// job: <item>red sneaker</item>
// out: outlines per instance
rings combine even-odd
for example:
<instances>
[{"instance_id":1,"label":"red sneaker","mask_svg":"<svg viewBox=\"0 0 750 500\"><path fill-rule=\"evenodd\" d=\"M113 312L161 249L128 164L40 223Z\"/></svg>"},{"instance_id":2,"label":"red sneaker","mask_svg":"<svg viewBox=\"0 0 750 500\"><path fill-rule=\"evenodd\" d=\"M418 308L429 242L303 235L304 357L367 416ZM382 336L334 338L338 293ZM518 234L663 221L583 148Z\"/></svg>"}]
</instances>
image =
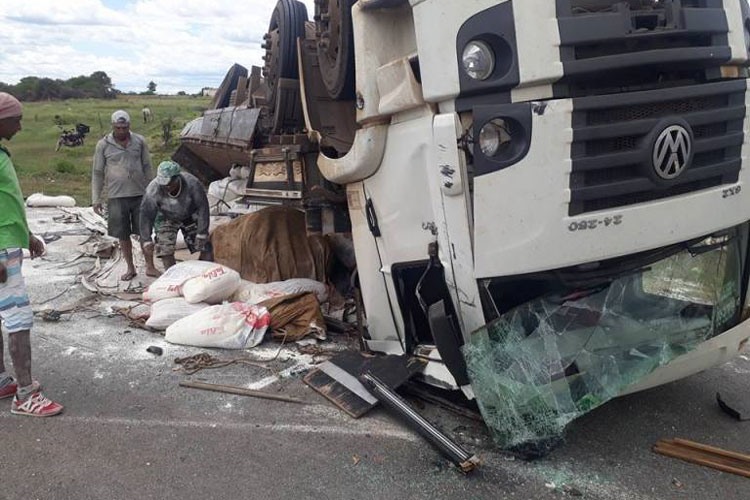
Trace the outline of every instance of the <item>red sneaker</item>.
<instances>
[{"instance_id":1,"label":"red sneaker","mask_svg":"<svg viewBox=\"0 0 750 500\"><path fill-rule=\"evenodd\" d=\"M15 395L18 387L17 383L14 381L0 388L0 399L8 398Z\"/></svg>"},{"instance_id":2,"label":"red sneaker","mask_svg":"<svg viewBox=\"0 0 750 500\"><path fill-rule=\"evenodd\" d=\"M33 392L25 401L19 401L16 395L14 398L11 409L12 414L35 417L49 417L57 415L63 411L63 406L48 399L43 395L41 391Z\"/></svg>"}]
</instances>

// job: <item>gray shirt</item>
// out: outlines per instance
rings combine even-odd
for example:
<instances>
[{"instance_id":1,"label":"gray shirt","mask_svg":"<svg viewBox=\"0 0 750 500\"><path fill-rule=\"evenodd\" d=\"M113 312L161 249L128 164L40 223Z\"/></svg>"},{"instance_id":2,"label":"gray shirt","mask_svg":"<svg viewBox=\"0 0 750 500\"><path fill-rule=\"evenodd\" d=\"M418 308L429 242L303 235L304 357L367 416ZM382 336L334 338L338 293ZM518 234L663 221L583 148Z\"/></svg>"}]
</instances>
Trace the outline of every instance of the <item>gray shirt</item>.
<instances>
[{"instance_id":1,"label":"gray shirt","mask_svg":"<svg viewBox=\"0 0 750 500\"><path fill-rule=\"evenodd\" d=\"M130 132L130 142L124 147L116 142L111 132L97 143L94 155L92 179L92 204L99 204L106 174L108 185L109 198L120 198L142 196L149 182L153 177L151 162L147 144L143 136Z\"/></svg>"},{"instance_id":2,"label":"gray shirt","mask_svg":"<svg viewBox=\"0 0 750 500\"><path fill-rule=\"evenodd\" d=\"M142 201L140 212L140 235L142 243L151 241L151 234L157 213L161 213L164 218L174 221L185 223L197 222L197 235L208 236L210 218L209 205L205 189L199 180L189 173L181 172L182 186L177 196L170 196L166 189L153 180L148 186Z\"/></svg>"}]
</instances>

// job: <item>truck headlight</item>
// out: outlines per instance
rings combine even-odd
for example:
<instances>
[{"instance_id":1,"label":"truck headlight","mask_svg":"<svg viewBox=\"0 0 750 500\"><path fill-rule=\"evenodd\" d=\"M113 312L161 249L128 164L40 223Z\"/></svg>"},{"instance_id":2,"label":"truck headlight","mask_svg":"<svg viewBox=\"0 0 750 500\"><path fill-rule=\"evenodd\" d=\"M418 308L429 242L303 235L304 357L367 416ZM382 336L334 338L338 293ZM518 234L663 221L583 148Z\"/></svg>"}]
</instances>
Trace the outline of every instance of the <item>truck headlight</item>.
<instances>
[{"instance_id":1,"label":"truck headlight","mask_svg":"<svg viewBox=\"0 0 750 500\"><path fill-rule=\"evenodd\" d=\"M480 131L479 138L479 147L483 154L488 157L494 157L503 149L508 147L512 139L511 134L505 121L500 119L494 119L483 126Z\"/></svg>"},{"instance_id":2,"label":"truck headlight","mask_svg":"<svg viewBox=\"0 0 750 500\"><path fill-rule=\"evenodd\" d=\"M482 41L474 40L466 44L462 56L463 67L467 75L476 80L485 80L491 76L495 67L495 55L490 45Z\"/></svg>"}]
</instances>

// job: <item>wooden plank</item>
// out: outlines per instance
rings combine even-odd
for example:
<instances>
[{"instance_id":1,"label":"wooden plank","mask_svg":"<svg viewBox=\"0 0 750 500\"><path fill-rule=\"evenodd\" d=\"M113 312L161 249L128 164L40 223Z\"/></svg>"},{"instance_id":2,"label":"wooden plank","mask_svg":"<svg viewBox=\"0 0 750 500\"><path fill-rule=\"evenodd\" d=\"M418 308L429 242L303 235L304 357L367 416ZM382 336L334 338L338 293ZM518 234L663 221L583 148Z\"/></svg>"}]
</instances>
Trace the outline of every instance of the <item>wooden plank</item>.
<instances>
[{"instance_id":1,"label":"wooden plank","mask_svg":"<svg viewBox=\"0 0 750 500\"><path fill-rule=\"evenodd\" d=\"M673 439L671 440L660 440L653 447L654 452L682 460L687 462L712 468L745 477L750 478L750 456L682 439Z\"/></svg>"}]
</instances>

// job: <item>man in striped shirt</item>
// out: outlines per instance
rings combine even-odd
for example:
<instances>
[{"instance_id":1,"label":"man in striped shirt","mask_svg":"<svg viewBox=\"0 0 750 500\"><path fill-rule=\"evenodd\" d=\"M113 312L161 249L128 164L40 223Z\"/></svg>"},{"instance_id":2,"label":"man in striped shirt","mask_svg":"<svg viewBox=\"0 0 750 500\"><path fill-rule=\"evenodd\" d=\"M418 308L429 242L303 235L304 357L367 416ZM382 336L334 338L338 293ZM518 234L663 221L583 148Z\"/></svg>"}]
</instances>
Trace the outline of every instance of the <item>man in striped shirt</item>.
<instances>
[{"instance_id":1,"label":"man in striped shirt","mask_svg":"<svg viewBox=\"0 0 750 500\"><path fill-rule=\"evenodd\" d=\"M0 144L0 320L8 333L10 353L16 378L11 377L5 370L2 336L0 332L0 399L13 397L11 412L20 415L42 417L57 415L63 410L62 405L51 401L42 394L40 385L31 378L31 354L30 331L33 324L33 314L28 298L22 273L23 248L29 248L32 258L40 256L44 250L44 244L29 232L21 190L9 152ZM0 140L9 140L21 129L22 109L21 103L9 94L0 92Z\"/></svg>"}]
</instances>

